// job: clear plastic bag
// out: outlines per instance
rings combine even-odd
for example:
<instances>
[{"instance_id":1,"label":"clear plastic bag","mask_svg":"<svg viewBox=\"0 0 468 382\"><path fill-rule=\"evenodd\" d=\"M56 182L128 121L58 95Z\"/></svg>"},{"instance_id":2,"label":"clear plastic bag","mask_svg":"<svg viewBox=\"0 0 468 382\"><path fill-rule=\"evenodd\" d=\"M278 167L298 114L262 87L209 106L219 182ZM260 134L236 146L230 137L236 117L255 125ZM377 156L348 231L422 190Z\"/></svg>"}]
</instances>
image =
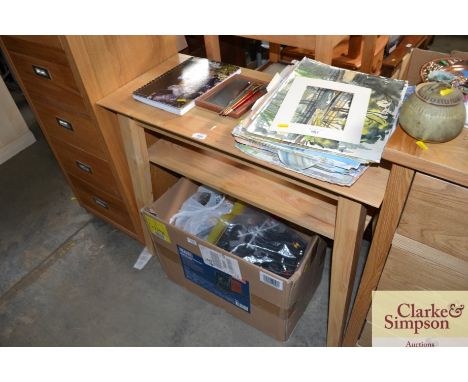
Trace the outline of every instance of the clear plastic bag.
<instances>
[{"instance_id":1,"label":"clear plastic bag","mask_svg":"<svg viewBox=\"0 0 468 382\"><path fill-rule=\"evenodd\" d=\"M171 217L170 223L181 229L236 255L251 263L255 264L285 278L290 278L299 265L309 242L297 231L265 212L256 208L244 205L240 202L234 202L223 195L205 186L200 186L197 191L183 203L178 213Z\"/></svg>"},{"instance_id":2,"label":"clear plastic bag","mask_svg":"<svg viewBox=\"0 0 468 382\"><path fill-rule=\"evenodd\" d=\"M194 194L183 203L178 213L171 217L170 223L183 230L196 236L206 240L209 234L217 223L220 217L231 212L234 203L221 194L205 186L200 186L195 194Z\"/></svg>"},{"instance_id":3,"label":"clear plastic bag","mask_svg":"<svg viewBox=\"0 0 468 382\"><path fill-rule=\"evenodd\" d=\"M285 278L289 278L295 271L305 253L309 241L302 236L299 232L278 220L264 211L236 202L231 214L221 216L218 223L207 239L219 247L240 257L245 260L269 270Z\"/></svg>"}]
</instances>

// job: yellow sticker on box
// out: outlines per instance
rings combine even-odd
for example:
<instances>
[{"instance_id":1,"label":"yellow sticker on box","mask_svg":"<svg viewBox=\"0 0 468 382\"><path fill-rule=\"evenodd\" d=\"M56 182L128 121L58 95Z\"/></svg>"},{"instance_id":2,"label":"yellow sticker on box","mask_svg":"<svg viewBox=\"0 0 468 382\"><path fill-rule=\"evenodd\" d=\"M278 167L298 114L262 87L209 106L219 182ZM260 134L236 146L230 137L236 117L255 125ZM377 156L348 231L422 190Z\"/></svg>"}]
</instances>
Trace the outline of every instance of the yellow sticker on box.
<instances>
[{"instance_id":1,"label":"yellow sticker on box","mask_svg":"<svg viewBox=\"0 0 468 382\"><path fill-rule=\"evenodd\" d=\"M148 227L151 232L152 233L161 239L171 244L171 240L166 227L162 222L158 221L151 217L147 215L145 215L145 219Z\"/></svg>"}]
</instances>

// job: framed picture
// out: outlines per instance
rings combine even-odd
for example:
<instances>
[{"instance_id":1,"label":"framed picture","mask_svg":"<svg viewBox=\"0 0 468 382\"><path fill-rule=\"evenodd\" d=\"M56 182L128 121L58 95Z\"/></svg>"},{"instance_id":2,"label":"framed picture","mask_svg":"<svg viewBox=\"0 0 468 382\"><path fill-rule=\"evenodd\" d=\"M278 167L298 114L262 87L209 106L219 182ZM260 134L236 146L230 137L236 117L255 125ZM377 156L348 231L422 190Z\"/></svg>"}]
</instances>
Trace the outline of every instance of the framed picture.
<instances>
[{"instance_id":1,"label":"framed picture","mask_svg":"<svg viewBox=\"0 0 468 382\"><path fill-rule=\"evenodd\" d=\"M294 80L271 125L271 130L280 132L311 136L358 144L360 143L362 133L368 108L371 93L371 89L364 87L331 81L303 77L299 77Z\"/></svg>"}]
</instances>

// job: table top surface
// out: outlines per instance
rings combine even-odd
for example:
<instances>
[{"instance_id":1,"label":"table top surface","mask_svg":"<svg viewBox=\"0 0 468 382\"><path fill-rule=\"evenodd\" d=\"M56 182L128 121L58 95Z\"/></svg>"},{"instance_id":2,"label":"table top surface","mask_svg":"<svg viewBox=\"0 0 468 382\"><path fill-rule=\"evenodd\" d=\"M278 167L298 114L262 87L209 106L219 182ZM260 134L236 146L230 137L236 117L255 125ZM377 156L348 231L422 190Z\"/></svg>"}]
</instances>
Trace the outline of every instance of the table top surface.
<instances>
[{"instance_id":1,"label":"table top surface","mask_svg":"<svg viewBox=\"0 0 468 382\"><path fill-rule=\"evenodd\" d=\"M160 133L166 133L173 138L179 138L198 146L232 158L237 161L251 165L289 179L294 183L334 197L345 197L373 207L380 207L384 194L389 174L388 170L378 166L371 166L352 187L341 186L321 181L251 157L238 150L234 145L235 141L231 133L232 129L238 124L239 120L220 116L216 113L199 107L195 107L185 114L181 116L164 111L137 101L132 98L132 92L190 57L186 55L179 54L172 57L100 100L97 104L112 111L148 125L156 127ZM269 74L242 68L242 73L257 79L268 81L273 77ZM202 133L198 136L206 136L202 139L196 139L197 133Z\"/></svg>"},{"instance_id":2,"label":"table top surface","mask_svg":"<svg viewBox=\"0 0 468 382\"><path fill-rule=\"evenodd\" d=\"M468 187L468 128L464 128L457 138L445 143L426 143L427 150L422 149L415 143L416 139L408 135L399 126L397 130L391 138L384 151L383 158L394 163L458 184L463 186Z\"/></svg>"}]
</instances>

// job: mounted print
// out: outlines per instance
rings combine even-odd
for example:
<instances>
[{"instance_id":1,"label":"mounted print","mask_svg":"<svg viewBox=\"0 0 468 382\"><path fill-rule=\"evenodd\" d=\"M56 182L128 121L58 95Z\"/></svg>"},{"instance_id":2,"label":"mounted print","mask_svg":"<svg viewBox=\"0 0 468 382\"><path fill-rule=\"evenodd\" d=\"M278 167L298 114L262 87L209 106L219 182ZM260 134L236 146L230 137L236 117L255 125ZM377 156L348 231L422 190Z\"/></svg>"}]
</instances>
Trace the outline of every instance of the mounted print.
<instances>
[{"instance_id":1,"label":"mounted print","mask_svg":"<svg viewBox=\"0 0 468 382\"><path fill-rule=\"evenodd\" d=\"M360 142L362 131L364 126L371 93L370 88L337 82L303 77L296 77L292 83L290 89L280 107L272 124L271 129L275 131L331 139L356 144Z\"/></svg>"}]
</instances>

